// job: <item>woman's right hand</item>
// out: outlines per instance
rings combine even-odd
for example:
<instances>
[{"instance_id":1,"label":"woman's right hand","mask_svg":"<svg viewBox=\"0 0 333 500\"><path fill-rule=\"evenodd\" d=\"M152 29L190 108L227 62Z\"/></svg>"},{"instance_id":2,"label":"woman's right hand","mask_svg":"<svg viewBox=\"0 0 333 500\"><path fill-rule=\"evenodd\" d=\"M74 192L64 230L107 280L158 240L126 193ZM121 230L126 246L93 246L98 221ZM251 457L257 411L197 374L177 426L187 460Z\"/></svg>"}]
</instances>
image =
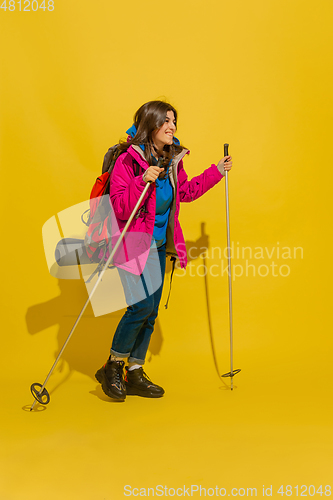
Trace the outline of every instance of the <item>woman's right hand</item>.
<instances>
[{"instance_id":1,"label":"woman's right hand","mask_svg":"<svg viewBox=\"0 0 333 500\"><path fill-rule=\"evenodd\" d=\"M143 175L142 177L143 179L146 183L151 182L155 182L161 172L164 171L164 168L160 168L156 166L149 166Z\"/></svg>"}]
</instances>

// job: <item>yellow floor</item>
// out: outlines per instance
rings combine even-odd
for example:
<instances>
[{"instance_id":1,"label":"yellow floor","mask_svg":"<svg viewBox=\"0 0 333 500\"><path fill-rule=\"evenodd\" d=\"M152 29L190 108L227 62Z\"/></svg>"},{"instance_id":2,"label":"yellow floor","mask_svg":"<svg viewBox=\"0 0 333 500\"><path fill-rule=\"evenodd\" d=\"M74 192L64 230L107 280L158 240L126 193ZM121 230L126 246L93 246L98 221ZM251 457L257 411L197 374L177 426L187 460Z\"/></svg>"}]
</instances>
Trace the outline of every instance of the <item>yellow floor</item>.
<instances>
[{"instance_id":1,"label":"yellow floor","mask_svg":"<svg viewBox=\"0 0 333 500\"><path fill-rule=\"evenodd\" d=\"M211 335L220 372L229 371L228 318L219 316L212 303L210 330L205 302L194 304L197 310L182 313L179 304L184 285L176 276L169 311L162 308L145 369L152 379L165 388L165 397L155 400L131 396L124 402L113 402L104 395L93 375L105 359L110 336L106 328L119 320L121 312L95 319L89 307L48 385L52 400L47 407L36 406L33 412L28 411L33 400L28 390L32 382L43 382L53 362L56 349L62 345L75 316L67 313L64 304L52 310L59 315L60 324L45 330L45 325L54 323L49 302L28 309L26 319L28 332L23 335L16 370L11 371L10 382L3 383L2 394L3 408L2 412L3 448L1 500L41 499L86 500L120 499L129 496L166 496L189 494L194 498L207 495L246 496L261 492L272 486L272 498L282 498L277 492L281 485L293 487L293 495L304 485L318 487L332 484L332 381L328 343L313 345L298 340L302 338L292 322L286 323L287 313L275 316L272 304L271 311L274 321L269 321L267 314L246 325L250 312L234 318L235 340L235 367L243 370L234 378L235 388L232 393L227 382L218 378L214 363ZM79 283L67 282L65 287L80 287ZM310 338L306 330L304 326L304 339ZM167 297L165 288L162 302Z\"/></svg>"}]
</instances>

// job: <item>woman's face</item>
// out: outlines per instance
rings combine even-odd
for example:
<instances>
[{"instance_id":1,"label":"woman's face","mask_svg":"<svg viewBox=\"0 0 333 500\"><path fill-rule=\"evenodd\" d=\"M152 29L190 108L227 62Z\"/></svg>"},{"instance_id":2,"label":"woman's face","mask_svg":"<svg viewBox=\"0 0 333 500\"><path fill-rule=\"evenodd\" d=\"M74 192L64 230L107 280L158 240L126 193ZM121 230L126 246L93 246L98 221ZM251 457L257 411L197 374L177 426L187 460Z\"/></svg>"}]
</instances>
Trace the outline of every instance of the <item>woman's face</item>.
<instances>
[{"instance_id":1,"label":"woman's face","mask_svg":"<svg viewBox=\"0 0 333 500\"><path fill-rule=\"evenodd\" d=\"M158 129L152 132L152 138L154 143L158 150L162 150L165 145L172 145L173 141L174 134L176 130L176 122L175 117L173 111L168 111L166 117L164 124Z\"/></svg>"}]
</instances>

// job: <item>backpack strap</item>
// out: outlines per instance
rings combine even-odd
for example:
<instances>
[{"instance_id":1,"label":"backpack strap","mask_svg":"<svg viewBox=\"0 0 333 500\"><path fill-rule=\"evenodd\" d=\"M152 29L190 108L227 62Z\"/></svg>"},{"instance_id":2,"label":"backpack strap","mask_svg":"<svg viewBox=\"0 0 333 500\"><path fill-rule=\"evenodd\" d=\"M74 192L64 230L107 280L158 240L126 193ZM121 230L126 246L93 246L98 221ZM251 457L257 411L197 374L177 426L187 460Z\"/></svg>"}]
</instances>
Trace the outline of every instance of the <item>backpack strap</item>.
<instances>
[{"instance_id":1,"label":"backpack strap","mask_svg":"<svg viewBox=\"0 0 333 500\"><path fill-rule=\"evenodd\" d=\"M141 168L138 162L133 158L133 162L135 167L135 176L138 176L140 173L140 168Z\"/></svg>"},{"instance_id":2,"label":"backpack strap","mask_svg":"<svg viewBox=\"0 0 333 500\"><path fill-rule=\"evenodd\" d=\"M116 150L118 150L119 144L116 144L108 149L108 150L104 157L102 168L102 174L106 173L110 168L112 169L115 162L120 153Z\"/></svg>"},{"instance_id":3,"label":"backpack strap","mask_svg":"<svg viewBox=\"0 0 333 500\"><path fill-rule=\"evenodd\" d=\"M105 188L103 192L103 195L111 193L110 192L110 179L112 170L119 155L119 152L117 151L118 145L117 145L110 148L109 149L104 158L102 170L102 174L103 173L109 172L109 177L105 186ZM141 168L138 162L134 159L133 158L133 162L135 167L135 176L138 176L140 174L140 170Z\"/></svg>"},{"instance_id":4,"label":"backpack strap","mask_svg":"<svg viewBox=\"0 0 333 500\"><path fill-rule=\"evenodd\" d=\"M167 299L167 301L165 305L165 309L166 309L168 308L168 304L171 292L172 279L173 277L175 266L176 261L176 257L172 256L170 259L172 263L172 270L170 280L170 284L169 293Z\"/></svg>"}]
</instances>

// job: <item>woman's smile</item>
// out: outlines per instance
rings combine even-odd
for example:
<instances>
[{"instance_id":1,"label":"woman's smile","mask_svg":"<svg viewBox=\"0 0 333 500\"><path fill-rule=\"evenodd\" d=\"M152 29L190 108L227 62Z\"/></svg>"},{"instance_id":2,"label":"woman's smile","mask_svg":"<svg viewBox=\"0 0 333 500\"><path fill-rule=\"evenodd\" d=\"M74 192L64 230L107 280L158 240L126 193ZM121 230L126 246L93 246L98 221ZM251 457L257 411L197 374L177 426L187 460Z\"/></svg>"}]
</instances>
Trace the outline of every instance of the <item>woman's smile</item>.
<instances>
[{"instance_id":1,"label":"woman's smile","mask_svg":"<svg viewBox=\"0 0 333 500\"><path fill-rule=\"evenodd\" d=\"M175 117L173 111L168 111L166 117L164 124L160 128L156 130L152 133L152 137L155 145L159 151L163 150L164 145L171 145L173 141L174 133L176 129L176 122Z\"/></svg>"}]
</instances>

